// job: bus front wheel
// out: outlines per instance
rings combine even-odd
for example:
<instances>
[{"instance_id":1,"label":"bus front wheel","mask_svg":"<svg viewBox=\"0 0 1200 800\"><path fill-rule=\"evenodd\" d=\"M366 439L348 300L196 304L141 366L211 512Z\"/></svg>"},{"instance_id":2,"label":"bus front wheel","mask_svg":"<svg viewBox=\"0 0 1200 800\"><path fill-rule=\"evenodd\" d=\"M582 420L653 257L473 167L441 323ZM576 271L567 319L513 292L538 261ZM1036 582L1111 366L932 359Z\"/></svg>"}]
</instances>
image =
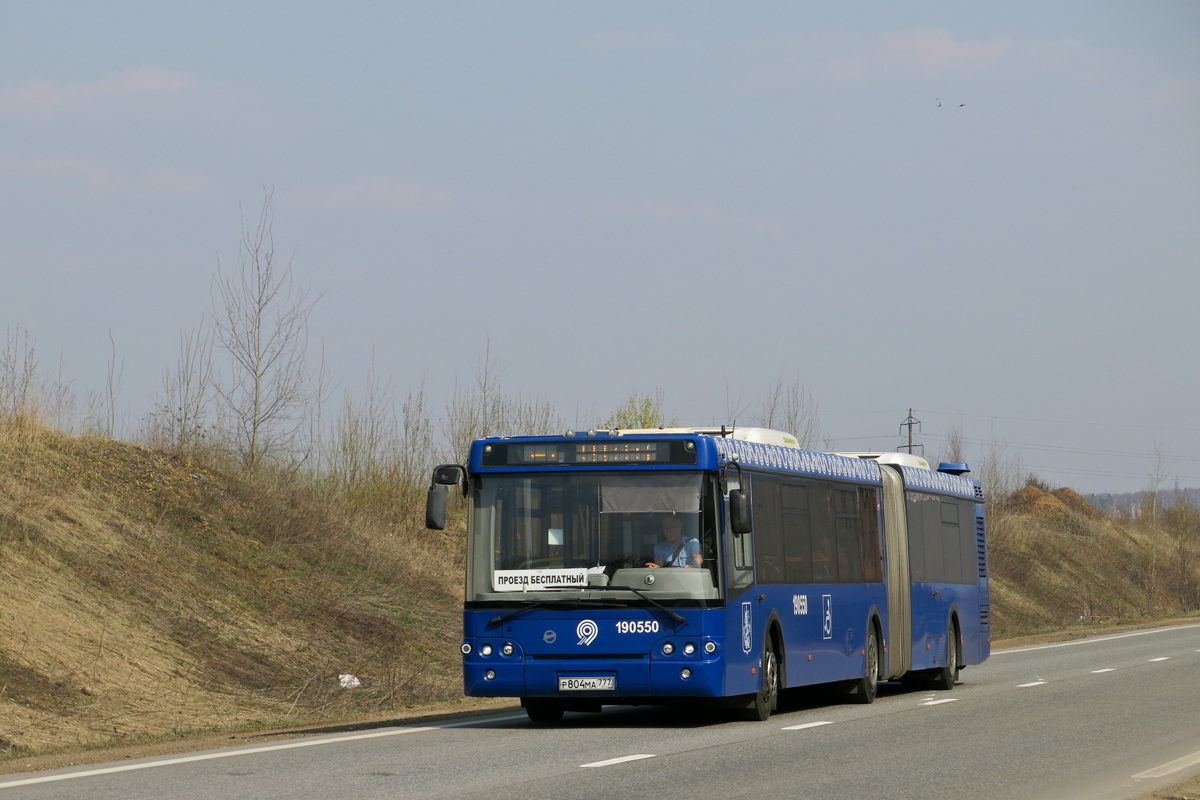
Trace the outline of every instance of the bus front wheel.
<instances>
[{"instance_id":1,"label":"bus front wheel","mask_svg":"<svg viewBox=\"0 0 1200 800\"><path fill-rule=\"evenodd\" d=\"M761 664L761 679L762 683L760 691L754 694L744 713L745 718L750 721L766 721L777 706L780 688L779 667L778 660L769 635L764 642L763 654Z\"/></svg>"},{"instance_id":2,"label":"bus front wheel","mask_svg":"<svg viewBox=\"0 0 1200 800\"><path fill-rule=\"evenodd\" d=\"M564 712L563 703L553 700L547 699L529 698L524 701L525 709L530 720L536 723L556 723L562 719Z\"/></svg>"}]
</instances>

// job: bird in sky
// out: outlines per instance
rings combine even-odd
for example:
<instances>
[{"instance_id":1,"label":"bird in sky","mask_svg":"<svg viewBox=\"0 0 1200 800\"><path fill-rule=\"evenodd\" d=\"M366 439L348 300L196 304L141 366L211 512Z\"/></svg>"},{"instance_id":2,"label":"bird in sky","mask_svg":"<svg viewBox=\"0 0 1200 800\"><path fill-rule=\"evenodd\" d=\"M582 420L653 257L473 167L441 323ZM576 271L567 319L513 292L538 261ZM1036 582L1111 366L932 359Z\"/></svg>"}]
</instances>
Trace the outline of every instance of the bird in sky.
<instances>
[{"instance_id":1,"label":"bird in sky","mask_svg":"<svg viewBox=\"0 0 1200 800\"><path fill-rule=\"evenodd\" d=\"M937 98L937 107L941 107L942 105L940 98Z\"/></svg>"}]
</instances>

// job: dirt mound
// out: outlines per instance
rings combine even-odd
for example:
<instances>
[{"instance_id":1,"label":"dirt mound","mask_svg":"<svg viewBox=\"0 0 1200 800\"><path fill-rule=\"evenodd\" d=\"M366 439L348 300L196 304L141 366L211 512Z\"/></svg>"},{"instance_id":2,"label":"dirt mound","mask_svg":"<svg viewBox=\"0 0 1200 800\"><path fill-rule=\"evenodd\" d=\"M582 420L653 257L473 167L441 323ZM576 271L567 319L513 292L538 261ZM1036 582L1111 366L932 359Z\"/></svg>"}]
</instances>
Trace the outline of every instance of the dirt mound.
<instances>
[{"instance_id":1,"label":"dirt mound","mask_svg":"<svg viewBox=\"0 0 1200 800\"><path fill-rule=\"evenodd\" d=\"M1012 509L1020 512L1032 514L1047 519L1059 519L1069 516L1071 511L1068 507L1060 498L1033 485L1028 485L1012 495L1008 502Z\"/></svg>"},{"instance_id":2,"label":"dirt mound","mask_svg":"<svg viewBox=\"0 0 1200 800\"><path fill-rule=\"evenodd\" d=\"M1071 488L1063 487L1055 490L1052 494L1074 512L1088 519L1097 520L1105 519L1103 513Z\"/></svg>"}]
</instances>

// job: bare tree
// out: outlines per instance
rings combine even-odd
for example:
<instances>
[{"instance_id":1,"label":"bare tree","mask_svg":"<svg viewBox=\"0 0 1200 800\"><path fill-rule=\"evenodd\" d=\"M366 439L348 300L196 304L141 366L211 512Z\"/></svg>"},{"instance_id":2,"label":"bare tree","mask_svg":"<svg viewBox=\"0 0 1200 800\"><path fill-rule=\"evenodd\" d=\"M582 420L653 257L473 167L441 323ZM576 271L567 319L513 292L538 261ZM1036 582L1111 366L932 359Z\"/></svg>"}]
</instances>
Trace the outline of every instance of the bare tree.
<instances>
[{"instance_id":1,"label":"bare tree","mask_svg":"<svg viewBox=\"0 0 1200 800\"><path fill-rule=\"evenodd\" d=\"M737 421L742 418L749 408L749 403L743 401L742 394L739 392L736 397L731 394L731 389L728 380L726 380L725 387L725 417L723 421L731 425L736 425Z\"/></svg>"},{"instance_id":2,"label":"bare tree","mask_svg":"<svg viewBox=\"0 0 1200 800\"><path fill-rule=\"evenodd\" d=\"M1159 488L1169 473L1169 458L1160 438L1156 436L1154 440L1149 465L1145 470L1150 482L1149 486L1143 493L1143 508L1147 509L1151 522L1156 521L1158 510Z\"/></svg>"},{"instance_id":3,"label":"bare tree","mask_svg":"<svg viewBox=\"0 0 1200 800\"><path fill-rule=\"evenodd\" d=\"M952 463L959 463L966 460L966 441L962 423L960 421L953 424L948 431L946 438L945 450L942 460Z\"/></svg>"},{"instance_id":4,"label":"bare tree","mask_svg":"<svg viewBox=\"0 0 1200 800\"><path fill-rule=\"evenodd\" d=\"M215 383L216 394L225 410L232 442L246 469L254 470L268 457L291 449L303 420L309 382L306 363L308 318L315 301L308 301L309 289L296 286L290 260L282 266L276 260L273 227L272 192L266 191L257 223L251 227L243 217L240 266L235 274L226 275L218 264L210 313L215 340L230 358L230 372Z\"/></svg>"},{"instance_id":5,"label":"bare tree","mask_svg":"<svg viewBox=\"0 0 1200 800\"><path fill-rule=\"evenodd\" d=\"M443 433L451 450L451 458L460 463L466 463L471 441L493 434L496 427L496 399L500 394L499 379L504 367L490 353L490 338L486 342L485 353L473 371L474 385L467 387L456 385L453 395L446 405L446 419Z\"/></svg>"},{"instance_id":6,"label":"bare tree","mask_svg":"<svg viewBox=\"0 0 1200 800\"><path fill-rule=\"evenodd\" d=\"M803 449L814 449L821 440L818 407L810 391L803 385L798 374L786 381L781 373L768 387L761 400L756 422L763 427L781 429L793 434Z\"/></svg>"}]
</instances>

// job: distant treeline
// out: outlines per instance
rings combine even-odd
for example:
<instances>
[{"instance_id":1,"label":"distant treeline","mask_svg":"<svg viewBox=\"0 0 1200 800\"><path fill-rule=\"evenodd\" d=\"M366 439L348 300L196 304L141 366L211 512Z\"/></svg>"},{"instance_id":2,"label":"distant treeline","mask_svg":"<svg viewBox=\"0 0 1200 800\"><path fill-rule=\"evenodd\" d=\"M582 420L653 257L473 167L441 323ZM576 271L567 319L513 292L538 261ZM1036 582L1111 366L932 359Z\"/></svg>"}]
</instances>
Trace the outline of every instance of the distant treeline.
<instances>
[{"instance_id":1,"label":"distant treeline","mask_svg":"<svg viewBox=\"0 0 1200 800\"><path fill-rule=\"evenodd\" d=\"M1127 518L1139 518L1152 503L1152 493L1148 491L1139 492L1082 494L1085 500L1110 517ZM1200 507L1200 488L1161 489L1157 493L1157 504L1159 509L1171 508L1181 503Z\"/></svg>"}]
</instances>

